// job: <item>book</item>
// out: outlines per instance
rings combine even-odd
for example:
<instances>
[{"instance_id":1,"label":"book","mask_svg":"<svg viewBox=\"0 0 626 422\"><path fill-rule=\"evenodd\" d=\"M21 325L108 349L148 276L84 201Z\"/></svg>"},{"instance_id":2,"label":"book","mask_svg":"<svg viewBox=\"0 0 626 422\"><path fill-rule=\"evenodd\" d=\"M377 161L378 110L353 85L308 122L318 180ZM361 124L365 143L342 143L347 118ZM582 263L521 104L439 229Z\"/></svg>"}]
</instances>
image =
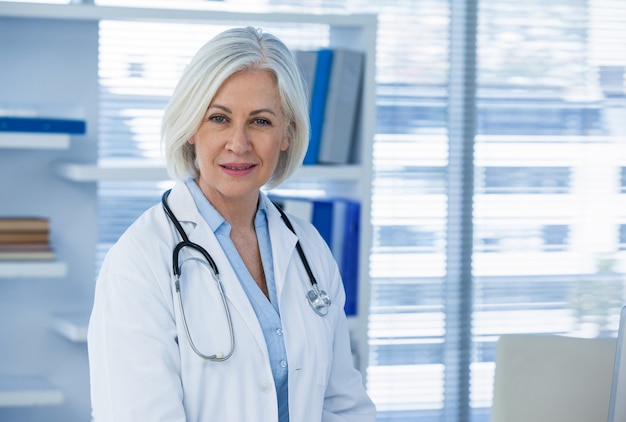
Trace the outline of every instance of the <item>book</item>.
<instances>
[{"instance_id":1,"label":"book","mask_svg":"<svg viewBox=\"0 0 626 422\"><path fill-rule=\"evenodd\" d=\"M0 243L0 252L42 252L51 251L49 242L32 242L30 243Z\"/></svg>"},{"instance_id":2,"label":"book","mask_svg":"<svg viewBox=\"0 0 626 422\"><path fill-rule=\"evenodd\" d=\"M49 221L47 218L31 217L4 217L0 219L0 232L17 232L22 231L26 232L33 231L49 231Z\"/></svg>"},{"instance_id":3,"label":"book","mask_svg":"<svg viewBox=\"0 0 626 422\"><path fill-rule=\"evenodd\" d=\"M313 165L318 164L318 160L322 131L322 127L325 115L326 103L327 96L333 57L333 50L329 49L322 49L314 51L297 51L294 55L309 91L309 108L310 132L309 145L303 161L304 165Z\"/></svg>"},{"instance_id":4,"label":"book","mask_svg":"<svg viewBox=\"0 0 626 422\"><path fill-rule=\"evenodd\" d=\"M27 117L5 116L0 116L0 132L24 132L47 133L86 134L86 121L77 119L48 118L40 117Z\"/></svg>"},{"instance_id":5,"label":"book","mask_svg":"<svg viewBox=\"0 0 626 422\"><path fill-rule=\"evenodd\" d=\"M13 243L34 243L49 242L49 235L48 231L36 231L34 232L0 232L0 243L10 244Z\"/></svg>"},{"instance_id":6,"label":"book","mask_svg":"<svg viewBox=\"0 0 626 422\"><path fill-rule=\"evenodd\" d=\"M34 242L30 243L0 243L0 260L51 260L55 258L55 254L51 248L49 242Z\"/></svg>"},{"instance_id":7,"label":"book","mask_svg":"<svg viewBox=\"0 0 626 422\"><path fill-rule=\"evenodd\" d=\"M334 50L324 117L319 149L318 162L322 164L348 164L351 160L351 153L357 142L357 129L359 122L359 114L365 53L361 52L343 49Z\"/></svg>"},{"instance_id":8,"label":"book","mask_svg":"<svg viewBox=\"0 0 626 422\"><path fill-rule=\"evenodd\" d=\"M311 104L311 97L313 89L313 84L315 76L315 72L317 59L317 51L307 50L296 50L293 54L301 74L308 101L309 108Z\"/></svg>"},{"instance_id":9,"label":"book","mask_svg":"<svg viewBox=\"0 0 626 422\"><path fill-rule=\"evenodd\" d=\"M358 302L359 268L358 268L360 248L360 214L361 210L360 203L356 201L345 201L343 232L343 240L341 260L339 264L346 294L346 302L344 307L345 311L348 316L353 316L357 315L358 309Z\"/></svg>"},{"instance_id":10,"label":"book","mask_svg":"<svg viewBox=\"0 0 626 422\"><path fill-rule=\"evenodd\" d=\"M345 198L313 198L290 196L283 196L279 194L270 194L270 198L287 213L297 216L311 222L316 228L329 247L338 265L346 293L346 301L344 309L348 316L353 316L357 314L358 290L358 278L359 274L358 267L360 244L360 202Z\"/></svg>"}]
</instances>

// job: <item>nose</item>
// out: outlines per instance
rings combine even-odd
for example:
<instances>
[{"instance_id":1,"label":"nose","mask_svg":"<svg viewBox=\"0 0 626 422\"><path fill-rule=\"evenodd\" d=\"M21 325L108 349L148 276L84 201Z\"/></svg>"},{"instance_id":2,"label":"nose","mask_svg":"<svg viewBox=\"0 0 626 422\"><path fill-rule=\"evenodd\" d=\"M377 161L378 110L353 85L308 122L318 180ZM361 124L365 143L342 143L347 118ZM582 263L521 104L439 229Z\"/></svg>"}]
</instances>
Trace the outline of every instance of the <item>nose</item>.
<instances>
[{"instance_id":1,"label":"nose","mask_svg":"<svg viewBox=\"0 0 626 422\"><path fill-rule=\"evenodd\" d=\"M241 154L247 152L251 149L251 145L250 141L246 127L238 126L233 126L231 131L230 131L228 140L226 146L228 150L236 154Z\"/></svg>"}]
</instances>

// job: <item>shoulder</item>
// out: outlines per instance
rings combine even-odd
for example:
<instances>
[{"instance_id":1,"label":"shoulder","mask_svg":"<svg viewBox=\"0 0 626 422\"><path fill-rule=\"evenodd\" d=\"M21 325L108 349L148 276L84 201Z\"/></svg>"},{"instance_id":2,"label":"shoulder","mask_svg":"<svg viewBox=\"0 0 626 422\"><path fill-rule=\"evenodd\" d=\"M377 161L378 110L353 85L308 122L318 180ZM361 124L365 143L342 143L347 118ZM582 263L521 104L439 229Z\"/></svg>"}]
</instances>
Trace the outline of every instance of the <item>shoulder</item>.
<instances>
[{"instance_id":1,"label":"shoulder","mask_svg":"<svg viewBox=\"0 0 626 422\"><path fill-rule=\"evenodd\" d=\"M154 205L138 217L124 232L115 243L111 246L106 255L103 267L111 266L119 271L130 271L131 269L142 265L164 255L166 250L171 250L171 246L173 239L171 231L168 227L165 215L160 205Z\"/></svg>"},{"instance_id":2,"label":"shoulder","mask_svg":"<svg viewBox=\"0 0 626 422\"><path fill-rule=\"evenodd\" d=\"M157 253L164 248L171 252L173 243L178 239L174 226L170 222L163 208L163 204L160 202L155 204L142 213L125 231L111 248L109 253L114 253L117 251L134 259L138 259L138 254L145 254L149 257ZM189 193L184 185L176 185L170 196L169 204L176 216L180 219L181 223L186 224L189 220L188 212L183 213L178 210L182 209L187 210L194 207L190 207L187 202L193 200L185 196L185 192Z\"/></svg>"}]
</instances>

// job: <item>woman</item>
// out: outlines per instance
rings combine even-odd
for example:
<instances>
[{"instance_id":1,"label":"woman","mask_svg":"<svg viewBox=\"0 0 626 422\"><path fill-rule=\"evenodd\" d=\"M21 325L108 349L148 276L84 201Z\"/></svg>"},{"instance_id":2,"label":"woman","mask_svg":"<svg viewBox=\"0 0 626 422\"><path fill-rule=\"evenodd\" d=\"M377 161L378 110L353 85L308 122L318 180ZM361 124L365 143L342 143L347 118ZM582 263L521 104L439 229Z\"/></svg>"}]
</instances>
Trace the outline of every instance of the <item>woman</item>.
<instances>
[{"instance_id":1,"label":"woman","mask_svg":"<svg viewBox=\"0 0 626 422\"><path fill-rule=\"evenodd\" d=\"M308 144L308 105L296 65L287 47L272 35L248 27L224 31L202 47L185 70L164 113L162 132L169 172L179 182L164 196L163 205L152 207L132 225L108 253L98 277L88 336L93 414L95 421L360 421L374 421L376 412L352 363L347 322L343 309L345 297L338 269L325 242L310 223L290 216L286 221L260 188L276 186L289 177L301 163ZM307 295L314 290L296 245L298 241L322 292L332 300L318 300L316 309L307 302Z\"/></svg>"}]
</instances>

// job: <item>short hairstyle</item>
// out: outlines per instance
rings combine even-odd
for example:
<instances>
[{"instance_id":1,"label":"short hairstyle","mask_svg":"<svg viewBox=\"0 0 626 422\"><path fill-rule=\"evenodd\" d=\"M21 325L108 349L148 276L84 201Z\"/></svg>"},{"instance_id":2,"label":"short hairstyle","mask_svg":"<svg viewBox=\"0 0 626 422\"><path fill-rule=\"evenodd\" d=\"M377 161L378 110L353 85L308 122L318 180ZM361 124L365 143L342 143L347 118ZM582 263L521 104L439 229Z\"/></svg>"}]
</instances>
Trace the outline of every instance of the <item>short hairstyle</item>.
<instances>
[{"instance_id":1,"label":"short hairstyle","mask_svg":"<svg viewBox=\"0 0 626 422\"><path fill-rule=\"evenodd\" d=\"M161 138L164 145L166 161L169 174L175 179L181 180L198 175L194 145L189 144L188 140L195 134L210 104L218 90L229 77L238 72L250 69L259 69L269 71L276 79L283 112L287 123L287 135L291 140L289 147L281 152L276 169L267 183L268 188L276 187L290 177L301 164L307 149L309 140L309 127L308 104L302 78L293 55L283 42L273 35L251 27L227 29L210 40L197 52L183 72L164 112L161 129Z\"/></svg>"}]
</instances>

